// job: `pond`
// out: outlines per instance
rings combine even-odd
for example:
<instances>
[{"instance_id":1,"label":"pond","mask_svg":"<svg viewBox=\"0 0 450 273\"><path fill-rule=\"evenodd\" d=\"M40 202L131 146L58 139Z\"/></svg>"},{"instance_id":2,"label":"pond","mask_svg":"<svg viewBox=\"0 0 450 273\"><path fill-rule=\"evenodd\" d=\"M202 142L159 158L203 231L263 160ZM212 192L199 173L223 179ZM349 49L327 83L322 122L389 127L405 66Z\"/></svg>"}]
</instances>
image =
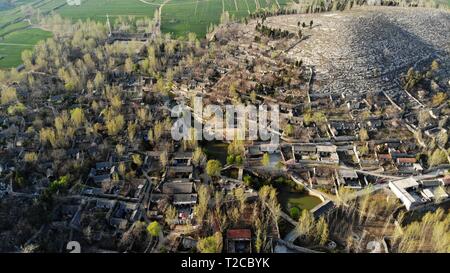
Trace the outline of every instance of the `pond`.
<instances>
[{"instance_id":1,"label":"pond","mask_svg":"<svg viewBox=\"0 0 450 273\"><path fill-rule=\"evenodd\" d=\"M228 144L223 142L217 141L206 141L202 143L203 148L209 160L210 159L214 159L218 160L224 165L226 164L226 160L228 151Z\"/></svg>"},{"instance_id":2,"label":"pond","mask_svg":"<svg viewBox=\"0 0 450 273\"><path fill-rule=\"evenodd\" d=\"M293 192L289 186L282 186L278 187L278 198L281 205L284 211L289 214L291 208L296 207L300 209L300 211L304 209L310 210L321 203L321 199L315 196L310 195L304 192Z\"/></svg>"}]
</instances>

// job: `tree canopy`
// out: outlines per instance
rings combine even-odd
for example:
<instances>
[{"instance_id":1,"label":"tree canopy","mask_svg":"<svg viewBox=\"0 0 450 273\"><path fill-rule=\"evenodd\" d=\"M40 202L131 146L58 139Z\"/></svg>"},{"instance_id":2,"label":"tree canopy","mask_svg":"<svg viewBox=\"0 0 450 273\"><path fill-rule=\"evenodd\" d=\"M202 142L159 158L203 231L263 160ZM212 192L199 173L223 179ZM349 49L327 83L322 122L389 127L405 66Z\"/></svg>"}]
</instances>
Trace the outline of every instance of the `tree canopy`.
<instances>
[{"instance_id":1,"label":"tree canopy","mask_svg":"<svg viewBox=\"0 0 450 273\"><path fill-rule=\"evenodd\" d=\"M208 175L208 176L212 177L216 177L220 176L220 172L222 168L222 164L217 160L210 160L207 162L206 171Z\"/></svg>"},{"instance_id":2,"label":"tree canopy","mask_svg":"<svg viewBox=\"0 0 450 273\"><path fill-rule=\"evenodd\" d=\"M199 252L204 253L220 253L222 252L223 242L222 234L220 232L216 232L214 235L200 239L197 244L197 248Z\"/></svg>"},{"instance_id":3,"label":"tree canopy","mask_svg":"<svg viewBox=\"0 0 450 273\"><path fill-rule=\"evenodd\" d=\"M157 221L153 221L147 226L147 230L150 235L154 237L158 236L161 230L161 227Z\"/></svg>"}]
</instances>

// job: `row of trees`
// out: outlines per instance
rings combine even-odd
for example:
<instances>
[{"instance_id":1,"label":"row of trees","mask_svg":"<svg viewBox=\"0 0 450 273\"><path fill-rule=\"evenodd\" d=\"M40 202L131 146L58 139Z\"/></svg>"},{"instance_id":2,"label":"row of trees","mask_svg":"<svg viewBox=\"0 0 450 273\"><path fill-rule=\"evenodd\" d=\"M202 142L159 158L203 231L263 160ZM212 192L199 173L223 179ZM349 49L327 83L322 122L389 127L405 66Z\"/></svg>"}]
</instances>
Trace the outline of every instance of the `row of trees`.
<instances>
[{"instance_id":1,"label":"row of trees","mask_svg":"<svg viewBox=\"0 0 450 273\"><path fill-rule=\"evenodd\" d=\"M393 237L393 244L398 252L427 252L450 253L450 215L441 208L440 208L433 212L428 212L419 220L413 222L402 226L401 225L404 220L404 214L400 214L398 218L399 225L396 228Z\"/></svg>"},{"instance_id":2,"label":"row of trees","mask_svg":"<svg viewBox=\"0 0 450 273\"><path fill-rule=\"evenodd\" d=\"M254 208L254 225L253 225L255 232L256 236L255 243L255 248L257 252L264 252L266 249L268 241L267 240L272 228L278 229L278 220L280 216L281 212L281 208L277 198L277 193L276 189L270 186L263 186L258 193L259 199Z\"/></svg>"},{"instance_id":3,"label":"row of trees","mask_svg":"<svg viewBox=\"0 0 450 273\"><path fill-rule=\"evenodd\" d=\"M360 234L360 230L369 227L374 228L375 232L381 236L385 236L388 230L392 226L393 218L393 213L398 209L400 205L397 198L392 195L387 195L381 192L373 192L371 185L363 190L358 198L355 194L355 190L343 187L339 187L337 191L338 198L336 204L338 208L327 215L326 219L329 229L329 234L336 238L341 238L346 247L347 251L352 252L358 252L365 251L365 245L362 245L362 240L355 239L355 234Z\"/></svg>"},{"instance_id":4,"label":"row of trees","mask_svg":"<svg viewBox=\"0 0 450 273\"><path fill-rule=\"evenodd\" d=\"M249 15L249 18L254 19L262 18L264 20L268 17L274 16L285 15L293 14L297 14L297 12L295 9L281 8L273 8L272 10L264 9L259 9Z\"/></svg>"},{"instance_id":5,"label":"row of trees","mask_svg":"<svg viewBox=\"0 0 450 273\"><path fill-rule=\"evenodd\" d=\"M15 88L11 87L7 88L1 89L0 97L0 101L2 105L6 105L17 101L17 93Z\"/></svg>"},{"instance_id":6,"label":"row of trees","mask_svg":"<svg viewBox=\"0 0 450 273\"><path fill-rule=\"evenodd\" d=\"M262 24L258 23L255 28L255 30L268 37L273 39L290 38L294 37L294 34L290 32L287 30L281 30L280 28L276 29L277 28L271 28Z\"/></svg>"},{"instance_id":7,"label":"row of trees","mask_svg":"<svg viewBox=\"0 0 450 273\"><path fill-rule=\"evenodd\" d=\"M307 210L303 210L298 220L298 224L296 228L298 233L302 236L307 240L312 241L318 244L323 246L327 243L329 236L329 228L327 222L323 216L316 220L315 220L313 215Z\"/></svg>"},{"instance_id":8,"label":"row of trees","mask_svg":"<svg viewBox=\"0 0 450 273\"><path fill-rule=\"evenodd\" d=\"M75 108L70 111L70 115L67 111L62 111L59 115L54 118L54 127L49 127L41 128L39 133L39 137L42 144L50 143L52 147L56 148L59 147L67 147L75 135L75 131L85 125L86 120L83 108Z\"/></svg>"}]
</instances>

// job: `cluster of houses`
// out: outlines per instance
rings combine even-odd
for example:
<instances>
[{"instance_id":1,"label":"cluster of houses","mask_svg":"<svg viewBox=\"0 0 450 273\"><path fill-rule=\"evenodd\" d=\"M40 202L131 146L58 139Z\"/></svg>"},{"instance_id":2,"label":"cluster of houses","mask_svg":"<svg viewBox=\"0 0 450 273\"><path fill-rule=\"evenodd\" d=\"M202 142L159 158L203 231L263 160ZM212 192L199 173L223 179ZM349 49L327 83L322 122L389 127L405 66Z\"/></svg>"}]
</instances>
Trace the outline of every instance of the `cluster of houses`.
<instances>
[{"instance_id":1,"label":"cluster of houses","mask_svg":"<svg viewBox=\"0 0 450 273\"><path fill-rule=\"evenodd\" d=\"M148 207L152 218L157 219L163 218L163 211L159 209L159 204L164 203L173 205L178 213L174 224L184 224L191 223L193 216L193 208L197 203L197 196L196 189L201 182L197 174L194 173L194 167L191 161L192 159L192 152L181 152L177 153L174 153L171 162L167 167L164 175L150 195Z\"/></svg>"},{"instance_id":2,"label":"cluster of houses","mask_svg":"<svg viewBox=\"0 0 450 273\"><path fill-rule=\"evenodd\" d=\"M244 170L292 176L296 183L302 183L312 191L334 194L339 187L361 190L371 184L384 183L387 179L378 179L377 175L397 177L402 179L389 179L388 187L409 210L447 201L450 177L439 175L432 179L417 178L428 171L428 163L422 158L423 146L415 139L414 132L421 129L426 137L433 139L448 125L437 122L447 114L441 109L432 108L432 119L423 127L419 126L417 113L409 108L391 113L386 108L399 107L385 91L379 91L368 94L350 94L346 92L328 92L329 86L322 86L318 92L312 92L313 66L297 66L292 58L271 56L278 42L264 45L254 41L254 35L233 28L215 34L215 44L228 46L209 57L200 65L179 69L174 77L170 96L156 97L153 92L158 81L155 77L131 74L118 67L106 74L107 80L117 84L123 94L122 113L127 121L137 121L136 109L144 107L154 119L140 127L133 140L124 134L115 137L113 142L123 145L122 154L102 138L107 137L107 128L101 125L96 134L87 134L85 129L76 129L69 149L39 146L38 134L32 134L29 129L33 124L33 110L22 116L8 116L0 107L0 199L14 193L35 198L62 175L64 163L71 162L82 172L75 183L79 187L68 195L76 201L58 206L57 219L95 242L105 242L121 236L137 221L157 221L165 226L165 210L171 205L176 211L175 221L169 226L185 226L195 223L194 207L198 204L198 186L211 181L206 178L205 170L193 164L194 151L171 139L167 132L162 134L160 143L150 143L149 130L154 128L153 121L161 121L169 116L167 109L176 103L185 102L193 95L202 97L205 103L227 104L237 101L265 105L277 102L280 107L280 119L283 126L279 133L281 144L246 140L242 165L237 163L238 175L231 177L227 172L229 166L225 166L218 183L212 184L216 189L227 193L244 186L246 201L257 200L258 194L243 182ZM251 222L224 231L224 251L231 253L247 253L255 250L255 237ZM52 116L56 111L74 108L75 96L62 94L50 96L39 111L42 116ZM127 43L132 41L140 43L136 54L141 55L151 35L146 34L138 35L111 33L107 43ZM195 249L197 238L181 234L171 247L172 251ZM25 161L25 154L37 153L38 158L31 174L17 172L17 166L31 163ZM104 124L104 117L85 107L91 123ZM278 231L270 233L267 250L271 251L280 235ZM324 206L316 207L318 215L334 208L328 199ZM31 177L31 185L20 185L21 175ZM94 92L86 96L101 102L103 94ZM252 211L242 214L241 219L249 221ZM175 63L181 60L181 55L167 63ZM268 154L269 158L268 167L262 162ZM235 92L230 92L230 84L235 84ZM338 91L346 86L337 86L333 91ZM257 90L257 96L252 97L250 92Z\"/></svg>"},{"instance_id":3,"label":"cluster of houses","mask_svg":"<svg viewBox=\"0 0 450 273\"><path fill-rule=\"evenodd\" d=\"M312 76L308 67L301 69L301 75L292 76L293 80L288 84L277 78L276 74L283 75L289 68L268 57L264 47L253 41L253 36L233 30L225 35L219 31L215 36L215 42L226 44L234 53L219 52L219 61L207 64L215 72L214 76L201 79L195 78L185 82L188 75L176 78L175 89L176 99L184 100L189 97L189 92L194 92L208 102L223 104L233 101L228 89L230 82L238 82L238 96L248 103L248 90L258 90L258 96L253 103L260 104L279 103L282 122L292 125L294 129L292 135L283 134L281 145L256 142L246 143L245 151L244 168L256 169L260 166L265 153L269 154L270 166L281 162L287 171L299 173L311 188L333 193L336 188L341 186L359 190L376 183L383 183L387 181L359 171L403 177L407 180L426 172L427 164L421 156L422 148L417 142L414 136L414 129L417 129L417 119L407 119L417 115L413 110L405 108L405 114L387 112L388 108L398 109L400 104L393 100L393 92L380 90L367 94L354 94L334 92L325 92L325 94L309 93L308 81ZM189 223L194 217L192 208L196 203L196 190L201 180L193 167L191 175L181 173L176 170L189 168L189 155L184 159L174 153L173 160L160 184L151 194L148 207L152 209L155 219L161 219L161 211L157 209L160 202L169 202L177 208L177 224ZM226 251L233 252L251 251L253 238L251 229L231 229L225 234ZM428 202L445 199L446 189L445 179L437 178L440 184L432 186L430 180L419 180L420 187ZM312 113L325 113L325 121L304 122L303 115L308 107ZM426 136L435 136L441 129L436 122L422 129ZM193 243L189 238L182 238L183 244ZM391 181L388 187L403 201L390 185L397 181ZM436 113L435 120L442 118L443 113ZM220 79L217 84L212 84L211 79ZM233 35L239 38L239 44L232 39ZM236 183L235 179L227 179L227 183ZM367 133L367 138L361 136L363 130ZM398 89L398 83L392 87ZM274 81L280 84L269 84Z\"/></svg>"}]
</instances>

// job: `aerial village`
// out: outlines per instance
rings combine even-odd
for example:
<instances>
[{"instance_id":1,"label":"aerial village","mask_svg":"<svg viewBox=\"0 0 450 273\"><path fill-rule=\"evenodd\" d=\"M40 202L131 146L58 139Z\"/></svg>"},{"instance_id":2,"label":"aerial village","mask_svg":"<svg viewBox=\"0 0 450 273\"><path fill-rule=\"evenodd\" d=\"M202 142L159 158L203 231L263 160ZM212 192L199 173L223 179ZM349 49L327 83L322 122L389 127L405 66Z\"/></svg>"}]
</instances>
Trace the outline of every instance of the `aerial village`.
<instances>
[{"instance_id":1,"label":"aerial village","mask_svg":"<svg viewBox=\"0 0 450 273\"><path fill-rule=\"evenodd\" d=\"M373 67L353 67L368 74L367 89L359 83L351 86L328 83L312 59L296 53L314 32L317 22L289 11L255 13L240 22L235 22L224 13L221 25L212 27L205 40L192 34L185 39L175 39L159 32L158 19L132 21L123 17L112 26L88 21L72 25L56 15L41 21L57 35L37 45L35 50L23 54L23 66L1 73L0 149L0 250L17 252L65 252L68 241L80 242L83 252L208 253L423 252L448 252L448 208L450 177L448 132L450 69L448 55L430 55L423 49L416 58L423 58L421 67L405 61L386 69L402 71L397 79L382 80L387 76ZM178 104L190 105L199 96L204 104L226 104L280 105L279 144L258 140L209 141L173 140L171 130L175 120L171 115L171 108ZM276 27L278 15L296 19L288 28ZM417 226L429 232L414 234L411 230ZM386 85L379 90L374 82ZM215 120L203 119L202 123L211 123ZM366 76L355 72L353 78Z\"/></svg>"}]
</instances>

